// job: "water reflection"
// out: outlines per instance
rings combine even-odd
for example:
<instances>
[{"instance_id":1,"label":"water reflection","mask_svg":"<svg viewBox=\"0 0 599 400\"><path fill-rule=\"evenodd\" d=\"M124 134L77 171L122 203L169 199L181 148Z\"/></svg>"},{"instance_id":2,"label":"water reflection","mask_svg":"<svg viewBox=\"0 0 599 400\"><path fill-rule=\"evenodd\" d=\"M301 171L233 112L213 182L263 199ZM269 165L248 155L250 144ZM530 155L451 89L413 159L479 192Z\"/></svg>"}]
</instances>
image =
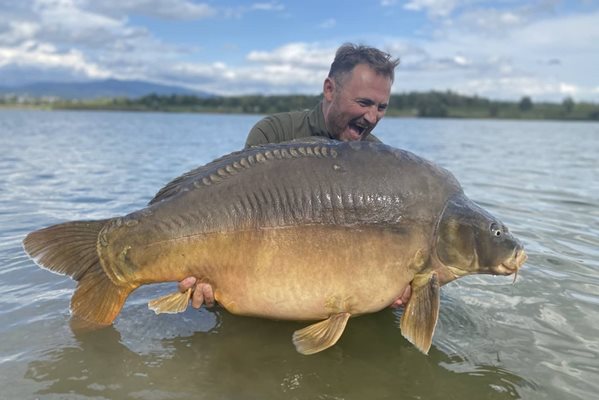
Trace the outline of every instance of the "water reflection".
<instances>
[{"instance_id":1,"label":"water reflection","mask_svg":"<svg viewBox=\"0 0 599 400\"><path fill-rule=\"evenodd\" d=\"M394 398L589 399L599 393L599 307L599 181L596 177L599 166L599 124L528 123L516 121L413 120L386 118L377 128L377 135L389 144L416 152L451 170L461 182L468 195L505 222L524 243L530 257L514 286L509 279L478 276L465 278L444 287L440 319L430 356L423 356L402 338L397 327L399 313L389 310L351 320L340 342L333 348L310 358L294 352L289 336L304 325L234 317L225 312L192 311L172 318L155 317L145 306L147 299L172 290L151 289L132 295L114 327L91 333L70 333L67 322L68 304L75 283L37 268L22 252L21 241L26 232L60 221L121 215L143 206L163 184L182 173L243 145L244 133L260 116L235 116L13 111L0 110L0 136L4 151L0 156L0 369L0 397L15 398L257 398Z\"/></svg>"},{"instance_id":2,"label":"water reflection","mask_svg":"<svg viewBox=\"0 0 599 400\"><path fill-rule=\"evenodd\" d=\"M303 356L295 352L290 340L292 332L304 324L271 321L233 316L221 309L209 313L202 311L195 319L219 320L209 332L197 332L188 337L174 337L160 340L161 351L131 351L131 343L143 340L138 332L129 331L133 326L120 324L97 331L74 332L75 345L54 350L41 360L29 362L26 378L46 385L37 395L59 395L74 394L115 398L182 398L187 397L213 399L266 398L341 398L345 399L398 398L403 393L417 393L421 398L432 399L464 398L508 399L521 398L521 391L533 386L514 373L492 365L474 365L458 355L449 356L434 346L427 358L401 337L396 322L396 315L389 310L373 315L353 319L338 345L314 356ZM160 317L140 316L141 320L154 321ZM154 330L151 324L144 327L150 331ZM180 326L173 329L186 329Z\"/></svg>"}]
</instances>

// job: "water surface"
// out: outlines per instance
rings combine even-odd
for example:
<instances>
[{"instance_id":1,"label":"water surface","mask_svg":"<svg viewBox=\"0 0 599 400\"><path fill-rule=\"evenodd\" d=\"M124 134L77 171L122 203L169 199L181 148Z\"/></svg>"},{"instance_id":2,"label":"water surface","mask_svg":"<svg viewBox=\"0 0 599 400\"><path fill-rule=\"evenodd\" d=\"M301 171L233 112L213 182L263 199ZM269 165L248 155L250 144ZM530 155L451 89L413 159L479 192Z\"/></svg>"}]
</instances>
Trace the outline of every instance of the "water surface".
<instances>
[{"instance_id":1,"label":"water surface","mask_svg":"<svg viewBox=\"0 0 599 400\"><path fill-rule=\"evenodd\" d=\"M70 326L68 307L75 282L37 267L22 251L21 242L27 232L61 221L119 216L144 206L166 182L186 171L243 146L246 133L259 116L83 112L55 112L0 110L0 377L0 398L138 399L319 399L411 398L418 399L590 399L599 393L599 177L599 124L582 123L401 119L386 118L377 129L378 136L388 144L411 150L453 171L470 197L505 222L524 243L530 257L513 286L511 277L472 276L450 283L442 289L440 319L429 356L420 353L402 337L397 326L402 311L390 309L351 320L341 340L333 348L308 358L295 352L290 340L292 332L306 324L237 317L219 308L156 316L146 308L147 300L173 290L174 283L142 287L131 296L113 326L94 332L80 332Z\"/></svg>"}]
</instances>

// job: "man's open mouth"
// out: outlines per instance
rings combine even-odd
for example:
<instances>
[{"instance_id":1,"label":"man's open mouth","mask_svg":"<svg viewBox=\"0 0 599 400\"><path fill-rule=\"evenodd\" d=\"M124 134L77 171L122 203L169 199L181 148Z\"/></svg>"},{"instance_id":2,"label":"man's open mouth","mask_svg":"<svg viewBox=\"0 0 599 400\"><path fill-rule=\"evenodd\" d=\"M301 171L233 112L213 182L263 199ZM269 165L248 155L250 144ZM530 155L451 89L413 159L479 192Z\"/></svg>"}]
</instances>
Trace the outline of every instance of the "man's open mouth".
<instances>
[{"instance_id":1,"label":"man's open mouth","mask_svg":"<svg viewBox=\"0 0 599 400\"><path fill-rule=\"evenodd\" d=\"M369 128L366 126L358 123L352 122L349 125L350 128L356 132L361 136L363 136L366 131Z\"/></svg>"}]
</instances>

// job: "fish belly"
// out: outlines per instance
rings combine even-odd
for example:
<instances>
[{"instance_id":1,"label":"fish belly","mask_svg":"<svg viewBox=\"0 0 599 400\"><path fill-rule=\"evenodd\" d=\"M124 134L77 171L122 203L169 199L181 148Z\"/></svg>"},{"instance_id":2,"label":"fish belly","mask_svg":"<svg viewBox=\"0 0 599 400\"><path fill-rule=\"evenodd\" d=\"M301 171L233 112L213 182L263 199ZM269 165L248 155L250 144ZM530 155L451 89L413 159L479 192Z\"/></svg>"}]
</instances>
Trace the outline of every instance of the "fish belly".
<instances>
[{"instance_id":1,"label":"fish belly","mask_svg":"<svg viewBox=\"0 0 599 400\"><path fill-rule=\"evenodd\" d=\"M213 246L222 253L207 277L214 286L217 301L232 313L278 319L301 320L321 319L340 312L348 312L354 315L378 311L392 303L409 283L415 273L409 267L416 246L390 231L370 228L346 228L310 226L304 227L265 229L259 231L234 233L221 236L220 241L229 244Z\"/></svg>"},{"instance_id":2,"label":"fish belly","mask_svg":"<svg viewBox=\"0 0 599 400\"><path fill-rule=\"evenodd\" d=\"M202 233L165 240L144 242L142 234L135 240L122 240L120 247L112 249L116 273L112 273L138 285L170 281L179 281L189 276L195 276L213 286L216 299L224 308L235 314L279 319L300 320L322 319L339 312L348 312L354 315L378 311L392 303L402 292L416 273L413 263L414 255L422 246L422 240L410 232L374 227L352 227L321 225L296 226L253 229L229 232Z\"/></svg>"}]
</instances>

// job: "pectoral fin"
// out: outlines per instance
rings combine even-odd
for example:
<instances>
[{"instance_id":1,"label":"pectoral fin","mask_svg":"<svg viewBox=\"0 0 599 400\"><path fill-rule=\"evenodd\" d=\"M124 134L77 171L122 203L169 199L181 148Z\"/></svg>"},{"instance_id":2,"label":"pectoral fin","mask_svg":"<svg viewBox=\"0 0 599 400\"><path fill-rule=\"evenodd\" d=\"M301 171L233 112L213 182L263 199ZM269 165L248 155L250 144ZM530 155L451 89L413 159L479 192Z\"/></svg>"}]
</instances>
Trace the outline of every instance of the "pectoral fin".
<instances>
[{"instance_id":1,"label":"pectoral fin","mask_svg":"<svg viewBox=\"0 0 599 400\"><path fill-rule=\"evenodd\" d=\"M405 309L401 319L401 329L402 335L418 348L423 353L427 354L431 346L432 339L438 318L440 301L440 285L436 272L429 275L415 278L412 284L412 292L411 297Z\"/></svg>"},{"instance_id":2,"label":"pectoral fin","mask_svg":"<svg viewBox=\"0 0 599 400\"><path fill-rule=\"evenodd\" d=\"M169 313L173 314L178 313L185 311L189 303L192 292L191 288L184 292L178 292L172 293L150 301L148 304L149 309L153 310L156 314L165 313Z\"/></svg>"},{"instance_id":3,"label":"pectoral fin","mask_svg":"<svg viewBox=\"0 0 599 400\"><path fill-rule=\"evenodd\" d=\"M319 322L297 331L293 335L293 342L296 348L299 353L307 355L316 353L326 349L332 346L338 341L344 330L350 315L349 313L341 313L333 315L327 319Z\"/></svg>"}]
</instances>

